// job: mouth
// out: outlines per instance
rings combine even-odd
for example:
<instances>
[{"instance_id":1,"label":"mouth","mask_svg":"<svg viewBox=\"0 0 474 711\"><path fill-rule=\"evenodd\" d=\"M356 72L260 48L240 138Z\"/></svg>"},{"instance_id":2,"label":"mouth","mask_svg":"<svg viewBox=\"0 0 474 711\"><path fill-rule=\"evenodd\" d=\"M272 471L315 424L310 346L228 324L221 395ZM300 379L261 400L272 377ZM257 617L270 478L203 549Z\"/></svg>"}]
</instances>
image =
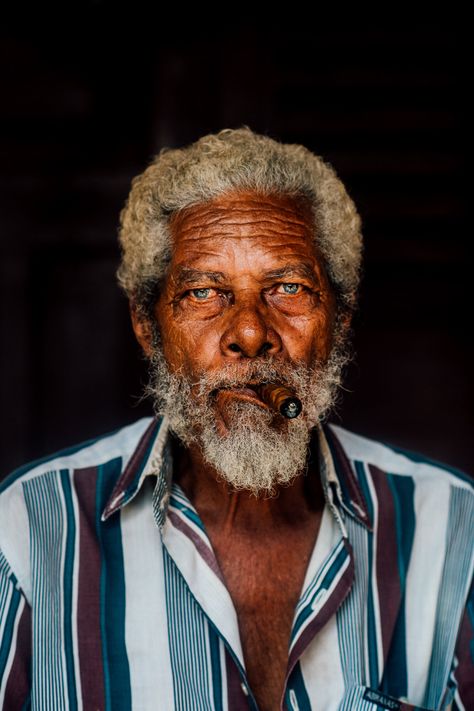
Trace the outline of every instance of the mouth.
<instances>
[{"instance_id":1,"label":"mouth","mask_svg":"<svg viewBox=\"0 0 474 711\"><path fill-rule=\"evenodd\" d=\"M265 409L270 410L272 409L258 396L257 389L261 383L246 383L245 385L239 386L222 386L224 387L214 389L210 394L211 398L215 399L220 402L233 398L239 399L243 401L251 402Z\"/></svg>"}]
</instances>

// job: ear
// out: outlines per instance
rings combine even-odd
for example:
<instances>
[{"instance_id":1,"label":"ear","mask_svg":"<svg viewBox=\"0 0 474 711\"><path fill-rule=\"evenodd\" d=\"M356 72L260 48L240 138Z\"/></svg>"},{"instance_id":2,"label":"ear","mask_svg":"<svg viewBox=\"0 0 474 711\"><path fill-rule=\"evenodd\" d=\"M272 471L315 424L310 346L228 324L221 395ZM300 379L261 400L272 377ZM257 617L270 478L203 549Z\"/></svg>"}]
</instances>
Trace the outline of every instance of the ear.
<instances>
[{"instance_id":1,"label":"ear","mask_svg":"<svg viewBox=\"0 0 474 711\"><path fill-rule=\"evenodd\" d=\"M130 300L129 307L133 330L138 341L146 357L150 358L152 349L151 347L152 337L150 323L141 316L139 314L133 301Z\"/></svg>"}]
</instances>

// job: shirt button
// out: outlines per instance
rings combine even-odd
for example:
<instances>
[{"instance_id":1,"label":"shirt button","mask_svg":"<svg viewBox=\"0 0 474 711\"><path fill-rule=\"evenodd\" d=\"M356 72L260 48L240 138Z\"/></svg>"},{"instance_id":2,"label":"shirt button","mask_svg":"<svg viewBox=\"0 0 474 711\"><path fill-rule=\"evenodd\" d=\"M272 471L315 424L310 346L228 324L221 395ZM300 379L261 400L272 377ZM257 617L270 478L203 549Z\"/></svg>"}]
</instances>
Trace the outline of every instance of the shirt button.
<instances>
[{"instance_id":1,"label":"shirt button","mask_svg":"<svg viewBox=\"0 0 474 711\"><path fill-rule=\"evenodd\" d=\"M243 682L241 682L241 686L243 693L247 696L249 696L249 691L245 683Z\"/></svg>"}]
</instances>

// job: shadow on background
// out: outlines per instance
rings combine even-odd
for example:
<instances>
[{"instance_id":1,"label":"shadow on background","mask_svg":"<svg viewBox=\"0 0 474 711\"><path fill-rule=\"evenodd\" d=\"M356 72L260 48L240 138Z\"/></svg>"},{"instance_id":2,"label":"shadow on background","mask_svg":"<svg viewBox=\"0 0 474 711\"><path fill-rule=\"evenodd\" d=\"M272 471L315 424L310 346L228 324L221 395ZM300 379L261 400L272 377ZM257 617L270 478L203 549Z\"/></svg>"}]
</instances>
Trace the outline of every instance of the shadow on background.
<instances>
[{"instance_id":1,"label":"shadow on background","mask_svg":"<svg viewBox=\"0 0 474 711\"><path fill-rule=\"evenodd\" d=\"M162 146L180 146L218 129L243 125L285 142L303 143L332 164L361 211L365 241L365 270L355 331L356 360L349 370L343 402L332 420L354 431L411 449L472 472L472 345L470 337L470 271L467 257L466 72L466 44L459 27L445 18L421 23L376 24L359 21L306 23L304 17L283 22L234 20L219 32L208 25L166 23L162 15L131 18L103 2L85 2L59 29L51 30L46 17L25 29L19 21L4 23L0 43L3 72L1 77L2 227L0 272L2 329L1 370L3 437L1 476L29 460L117 428L152 412L150 403L139 402L147 368L132 334L126 301L116 285L118 215L128 193L132 177L142 171Z\"/></svg>"}]
</instances>

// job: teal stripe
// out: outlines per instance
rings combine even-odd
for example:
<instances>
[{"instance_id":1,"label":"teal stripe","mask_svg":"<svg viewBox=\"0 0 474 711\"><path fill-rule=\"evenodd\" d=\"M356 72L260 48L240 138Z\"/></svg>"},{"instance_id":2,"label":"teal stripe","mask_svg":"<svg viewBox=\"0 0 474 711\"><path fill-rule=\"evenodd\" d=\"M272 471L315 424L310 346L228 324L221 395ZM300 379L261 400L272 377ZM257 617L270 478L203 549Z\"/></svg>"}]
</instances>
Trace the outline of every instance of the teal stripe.
<instances>
[{"instance_id":1,"label":"teal stripe","mask_svg":"<svg viewBox=\"0 0 474 711\"><path fill-rule=\"evenodd\" d=\"M387 474L387 478L388 484L392 493L396 516L398 561L398 567L399 571L401 588L405 590L407 572L410 560L416 524L416 518L414 500L415 486L412 478L406 476Z\"/></svg>"},{"instance_id":2,"label":"teal stripe","mask_svg":"<svg viewBox=\"0 0 474 711\"><path fill-rule=\"evenodd\" d=\"M369 672L370 685L376 688L378 684L379 677L375 612L372 579L373 566L374 562L373 550L374 542L374 535L372 531L367 531L368 541L368 587L367 610L367 640L368 644ZM372 500L365 473L364 464L359 461L354 461L360 485L362 489L369 513L371 521L374 521L374 513Z\"/></svg>"},{"instance_id":3,"label":"teal stripe","mask_svg":"<svg viewBox=\"0 0 474 711\"><path fill-rule=\"evenodd\" d=\"M401 594L401 602L380 688L382 692L397 697L406 697L408 693L408 675L406 663L406 625L405 608L406 576L409 565L414 537L416 521L414 502L414 493L415 489L413 480L409 477L397 475L387 474L387 481L392 494L396 520L396 531L398 566Z\"/></svg>"},{"instance_id":4,"label":"teal stripe","mask_svg":"<svg viewBox=\"0 0 474 711\"><path fill-rule=\"evenodd\" d=\"M68 710L75 711L77 708L77 692L75 675L73 642L72 627L73 622L72 617L73 580L76 530L74 513L71 490L71 484L68 471L64 469L60 471L60 476L66 508L66 538L65 551L64 578L63 582L64 588L64 643L66 662L66 669L68 684Z\"/></svg>"},{"instance_id":5,"label":"teal stripe","mask_svg":"<svg viewBox=\"0 0 474 711\"><path fill-rule=\"evenodd\" d=\"M101 607L101 621L105 698L107 711L129 711L131 704L130 672L125 641L125 586L124 563L121 536L120 515L113 516L103 523L101 519L102 511L121 472L122 464L121 458L117 458L97 467L96 526L102 561L100 585Z\"/></svg>"},{"instance_id":6,"label":"teal stripe","mask_svg":"<svg viewBox=\"0 0 474 711\"><path fill-rule=\"evenodd\" d=\"M328 590L337 574L349 556L348 552L343 544L335 559L329 568L324 577L315 588L313 593L300 613L294 625L291 637L291 646L293 646L295 638L297 637L302 626L311 615L316 616L317 614L312 608L312 604L318 594L324 589Z\"/></svg>"},{"instance_id":7,"label":"teal stripe","mask_svg":"<svg viewBox=\"0 0 474 711\"><path fill-rule=\"evenodd\" d=\"M0 650L0 680L3 676L11 647L15 622L21 598L20 592L15 588L13 588L12 595L7 612ZM3 594L0 599L3 597Z\"/></svg>"},{"instance_id":8,"label":"teal stripe","mask_svg":"<svg viewBox=\"0 0 474 711\"><path fill-rule=\"evenodd\" d=\"M180 511L201 530L206 533L204 526L201 520L196 511L192 509L173 495L170 495L170 505L179 510ZM175 485L173 483L173 488Z\"/></svg>"},{"instance_id":9,"label":"teal stripe","mask_svg":"<svg viewBox=\"0 0 474 711\"><path fill-rule=\"evenodd\" d=\"M308 599L313 596L315 588L319 586L322 578L326 573L328 569L332 564L332 562L339 553L340 551L344 549L344 540L342 537L339 542L331 550L321 564L318 570L298 602L295 609L297 618L300 610L305 607Z\"/></svg>"},{"instance_id":10,"label":"teal stripe","mask_svg":"<svg viewBox=\"0 0 474 711\"><path fill-rule=\"evenodd\" d=\"M287 684L287 690L285 696L286 704L289 710L293 708L292 702L290 696L290 689L295 693L299 711L312 711L310 700L305 685L299 660L293 669Z\"/></svg>"},{"instance_id":11,"label":"teal stripe","mask_svg":"<svg viewBox=\"0 0 474 711\"><path fill-rule=\"evenodd\" d=\"M217 635L212 627L208 626L209 641L212 673L212 683L214 707L215 711L222 711L222 675L220 659L220 643Z\"/></svg>"},{"instance_id":12,"label":"teal stripe","mask_svg":"<svg viewBox=\"0 0 474 711\"><path fill-rule=\"evenodd\" d=\"M466 608L467 616L470 622L471 629L474 630L474 582L471 586L470 594L466 604ZM469 645L470 660L474 667L474 635L472 635Z\"/></svg>"},{"instance_id":13,"label":"teal stripe","mask_svg":"<svg viewBox=\"0 0 474 711\"><path fill-rule=\"evenodd\" d=\"M72 455L79 451L88 447L103 439L115 435L121 428L117 429L102 435L76 444L67 448L64 448L40 458L28 462L12 471L4 478L0 484L0 494L7 489L18 479L24 474L38 466L49 461L52 461L58 458Z\"/></svg>"}]
</instances>

